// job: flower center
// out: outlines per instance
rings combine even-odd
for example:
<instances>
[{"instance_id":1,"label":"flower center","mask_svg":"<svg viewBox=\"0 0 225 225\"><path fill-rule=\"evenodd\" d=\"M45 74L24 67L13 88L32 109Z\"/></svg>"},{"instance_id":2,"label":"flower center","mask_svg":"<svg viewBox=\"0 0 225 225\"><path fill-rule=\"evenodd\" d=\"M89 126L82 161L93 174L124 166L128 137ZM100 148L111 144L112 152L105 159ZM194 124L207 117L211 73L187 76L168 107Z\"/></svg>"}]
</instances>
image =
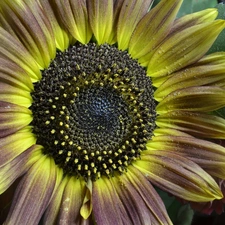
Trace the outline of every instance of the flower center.
<instances>
[{"instance_id":1,"label":"flower center","mask_svg":"<svg viewBox=\"0 0 225 225\"><path fill-rule=\"evenodd\" d=\"M33 131L37 138L37 144L43 145L43 153L52 156L56 164L64 170L64 173L76 176L81 176L86 180L90 177L93 181L103 175L112 176L116 171L123 173L130 164L139 157L142 151L146 149L146 142L151 138L153 129L155 128L155 102L153 98L153 91L151 81L147 76L144 69L124 51L120 51L114 46L110 46L106 44L98 46L92 42L86 45L76 44L68 49L64 52L58 52L55 58L47 69L43 71L41 80L34 84L34 90L32 94L33 102L31 109L33 113L33 122L32 120Z\"/></svg>"}]
</instances>

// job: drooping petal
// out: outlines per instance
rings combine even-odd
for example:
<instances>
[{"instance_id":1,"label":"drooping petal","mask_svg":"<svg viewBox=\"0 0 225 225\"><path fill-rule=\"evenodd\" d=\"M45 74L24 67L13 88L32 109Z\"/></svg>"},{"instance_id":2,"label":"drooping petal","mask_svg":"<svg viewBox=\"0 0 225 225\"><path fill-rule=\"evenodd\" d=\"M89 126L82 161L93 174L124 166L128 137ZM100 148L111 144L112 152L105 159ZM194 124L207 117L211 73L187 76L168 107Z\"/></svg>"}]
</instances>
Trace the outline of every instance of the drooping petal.
<instances>
[{"instance_id":1,"label":"drooping petal","mask_svg":"<svg viewBox=\"0 0 225 225\"><path fill-rule=\"evenodd\" d=\"M189 112L177 111L173 111L171 112L159 115L157 118L156 124L160 127L171 128L185 132L194 136L205 138L225 139L225 120L222 118L217 116L201 113Z\"/></svg>"},{"instance_id":2,"label":"drooping petal","mask_svg":"<svg viewBox=\"0 0 225 225\"><path fill-rule=\"evenodd\" d=\"M41 74L39 66L37 64L34 59L31 55L19 41L8 33L8 32L1 27L0 28L0 58L3 58L3 60L7 60L8 59L16 64L25 70L34 82L35 81L39 80L41 78Z\"/></svg>"},{"instance_id":3,"label":"drooping petal","mask_svg":"<svg viewBox=\"0 0 225 225\"><path fill-rule=\"evenodd\" d=\"M104 0L100 1L96 0L91 0L93 1L87 1L88 14L89 18L89 22L91 26L94 35L96 39L98 44L110 43L112 42L113 18L113 0Z\"/></svg>"},{"instance_id":4,"label":"drooping petal","mask_svg":"<svg viewBox=\"0 0 225 225\"><path fill-rule=\"evenodd\" d=\"M194 202L190 202L191 208L204 214L211 215L213 211L217 214L219 215L223 213L224 211L224 210L225 196L223 199L211 201L212 202L206 202L200 203ZM216 179L217 182L223 194L224 196L225 194L225 181L220 179Z\"/></svg>"},{"instance_id":5,"label":"drooping petal","mask_svg":"<svg viewBox=\"0 0 225 225\"><path fill-rule=\"evenodd\" d=\"M204 86L200 87L192 87L180 89L175 91L168 95L157 105L156 110L159 114L175 110L183 110L197 112L207 112L216 110L220 108L224 107L225 103L225 89L223 88L218 87L214 86Z\"/></svg>"},{"instance_id":6,"label":"drooping petal","mask_svg":"<svg viewBox=\"0 0 225 225\"><path fill-rule=\"evenodd\" d=\"M62 178L62 170L56 167L53 159L44 155L40 155L39 160L28 170L27 175L23 177L18 186L7 218L5 222L6 225L15 224L30 224L37 225L41 218L43 213L47 207Z\"/></svg>"},{"instance_id":7,"label":"drooping petal","mask_svg":"<svg viewBox=\"0 0 225 225\"><path fill-rule=\"evenodd\" d=\"M169 150L167 151L172 151L176 154L182 155L183 157L188 158L192 161L196 163L208 173L214 177L218 177L225 180L225 148L217 144L207 141L199 139L192 137L187 137L167 135L160 135L162 136L153 137L153 139L147 143L147 147L148 151L143 152L144 155L148 153L153 150L157 150L162 149L162 156L164 153L164 149Z\"/></svg>"},{"instance_id":8,"label":"drooping petal","mask_svg":"<svg viewBox=\"0 0 225 225\"><path fill-rule=\"evenodd\" d=\"M154 94L155 100L159 101L172 92L178 89L194 86L213 85L223 87L225 86L225 54L221 52L222 53L216 53L203 57L200 61L189 67L174 73L173 75L158 87Z\"/></svg>"},{"instance_id":9,"label":"drooping petal","mask_svg":"<svg viewBox=\"0 0 225 225\"><path fill-rule=\"evenodd\" d=\"M169 32L173 23L177 13L182 3L182 0L161 0L150 12L146 14L136 27L132 35L129 45L129 52L133 58L138 59L142 64L146 66L149 62L149 58L144 55L152 51L152 49L156 48Z\"/></svg>"},{"instance_id":10,"label":"drooping petal","mask_svg":"<svg viewBox=\"0 0 225 225\"><path fill-rule=\"evenodd\" d=\"M153 2L152 0L139 1L135 0L124 0L121 9L118 21L117 28L117 38L118 48L121 50L126 50L128 47L128 43L129 45L130 38L137 24L140 20L147 12L149 8Z\"/></svg>"},{"instance_id":11,"label":"drooping petal","mask_svg":"<svg viewBox=\"0 0 225 225\"><path fill-rule=\"evenodd\" d=\"M156 150L148 151L148 155L142 155L141 160L137 160L134 164L140 171L144 173L148 180L163 190L167 191L174 195L186 200L193 201L201 202L210 201L216 199L220 199L223 197L221 192L218 186L211 176L195 163L189 159L181 156L176 153L169 151L164 151Z\"/></svg>"},{"instance_id":12,"label":"drooping petal","mask_svg":"<svg viewBox=\"0 0 225 225\"><path fill-rule=\"evenodd\" d=\"M82 221L86 220L90 216L92 209L92 201L90 198L92 197L90 194L89 198L88 202L84 202L86 194L86 191L90 191L90 190L87 186L85 181L78 179L75 177L71 177L66 185L62 196L61 206L59 211L58 218L60 224L74 224L74 225L78 224L82 224ZM82 208L86 203L89 205L88 209L89 207L88 213L82 214ZM83 217L85 214L85 218Z\"/></svg>"},{"instance_id":13,"label":"drooping petal","mask_svg":"<svg viewBox=\"0 0 225 225\"><path fill-rule=\"evenodd\" d=\"M31 165L35 163L39 158L40 152L39 154L37 153L41 151L40 150L40 146L34 145L25 151L10 162L0 167L0 178L1 176L0 183L0 194L1 194L7 190L13 183L16 179L24 174L29 169Z\"/></svg>"},{"instance_id":14,"label":"drooping petal","mask_svg":"<svg viewBox=\"0 0 225 225\"><path fill-rule=\"evenodd\" d=\"M139 171L132 167L127 172L120 176L118 175L109 179L107 178L102 178L94 182L93 195L93 209L95 218L97 224L102 224L107 225L116 224L120 225L127 224L133 224L137 225L148 224L172 224L166 213L166 211L163 203L154 189L147 181L146 179Z\"/></svg>"},{"instance_id":15,"label":"drooping petal","mask_svg":"<svg viewBox=\"0 0 225 225\"><path fill-rule=\"evenodd\" d=\"M7 137L0 138L0 147L1 153L0 162L0 166L4 166L6 164L11 161L23 152L35 144L36 140L30 129L27 129L25 128L11 135L5 136Z\"/></svg>"},{"instance_id":16,"label":"drooping petal","mask_svg":"<svg viewBox=\"0 0 225 225\"><path fill-rule=\"evenodd\" d=\"M90 181L88 185L84 180L73 177L69 177L65 176L63 180L52 199L45 213L43 220L43 224L53 224L57 222L57 220L59 224L81 224L86 225L90 224L90 215L92 211L92 195L90 195L91 189Z\"/></svg>"},{"instance_id":17,"label":"drooping petal","mask_svg":"<svg viewBox=\"0 0 225 225\"><path fill-rule=\"evenodd\" d=\"M7 136L14 133L19 130L28 125L32 120L32 115L30 110L25 107L21 107L21 106L5 102L0 101L0 138Z\"/></svg>"},{"instance_id":18,"label":"drooping petal","mask_svg":"<svg viewBox=\"0 0 225 225\"><path fill-rule=\"evenodd\" d=\"M177 33L176 32L165 39L165 41L155 50L153 55L150 61L147 69L147 73L152 77L157 79L158 77L165 76L172 73L193 63L200 59L208 50L219 34L225 26L225 22L222 20L217 20L215 21L198 25L192 26ZM153 83L154 85L154 78Z\"/></svg>"},{"instance_id":19,"label":"drooping petal","mask_svg":"<svg viewBox=\"0 0 225 225\"><path fill-rule=\"evenodd\" d=\"M48 15L48 18L51 24L53 31L56 44L56 48L61 50L62 51L66 50L69 46L69 45L72 41L70 36L66 30L62 26L62 24L60 24L59 19L57 12L55 12L56 8L54 2L51 0L39 0L40 3L45 14Z\"/></svg>"},{"instance_id":20,"label":"drooping petal","mask_svg":"<svg viewBox=\"0 0 225 225\"><path fill-rule=\"evenodd\" d=\"M92 36L92 32L89 24L87 10L86 1L84 0L78 0L74 1L70 0L55 0L56 8L58 12L59 17L62 22L62 23L68 30L74 38L83 44L87 44L90 40Z\"/></svg>"},{"instance_id":21,"label":"drooping petal","mask_svg":"<svg viewBox=\"0 0 225 225\"><path fill-rule=\"evenodd\" d=\"M3 0L0 4L0 9L2 16L0 20L2 27L10 31L14 30L11 34L18 38L27 49L36 61L40 67L40 69L47 68L52 58L54 58L56 53L55 40L50 22L44 14L38 2L39 1L26 0L28 1L7 1ZM7 29L10 25L11 29ZM7 26L5 24L7 20Z\"/></svg>"}]
</instances>

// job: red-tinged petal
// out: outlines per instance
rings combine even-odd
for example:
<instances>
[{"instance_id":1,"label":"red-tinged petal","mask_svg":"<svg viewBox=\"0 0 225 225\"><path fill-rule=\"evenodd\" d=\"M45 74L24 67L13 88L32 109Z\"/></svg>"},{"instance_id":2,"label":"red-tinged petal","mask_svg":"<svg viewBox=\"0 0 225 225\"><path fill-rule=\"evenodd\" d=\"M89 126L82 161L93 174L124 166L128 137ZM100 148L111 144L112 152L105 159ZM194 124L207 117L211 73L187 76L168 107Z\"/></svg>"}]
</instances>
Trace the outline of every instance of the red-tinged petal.
<instances>
[{"instance_id":1,"label":"red-tinged petal","mask_svg":"<svg viewBox=\"0 0 225 225\"><path fill-rule=\"evenodd\" d=\"M152 78L165 77L166 80L167 75L171 74L176 71L192 64L199 60L209 49L219 34L225 27L225 22L222 20L216 20L216 21L205 23L198 25L192 26L166 38L162 44L157 48L155 49L150 61L147 70L147 72ZM154 78L153 81L154 84Z\"/></svg>"},{"instance_id":2,"label":"red-tinged petal","mask_svg":"<svg viewBox=\"0 0 225 225\"><path fill-rule=\"evenodd\" d=\"M6 21L0 22L3 27L9 31L14 30L11 34L18 38L37 62L41 69L47 68L52 58L54 58L56 52L55 41L53 33L52 28L48 19L43 13L38 1L29 0L25 1L12 1L2 0L0 4L0 11ZM5 26L5 22L8 22L7 26ZM7 29L10 25L11 29L9 30Z\"/></svg>"},{"instance_id":3,"label":"red-tinged petal","mask_svg":"<svg viewBox=\"0 0 225 225\"><path fill-rule=\"evenodd\" d=\"M58 14L60 19L62 23L68 30L74 38L83 44L87 44L90 40L92 36L92 32L89 24L88 17L86 2L85 0L75 0L77 1L69 0L55 0L56 8L57 11L58 9Z\"/></svg>"},{"instance_id":4,"label":"red-tinged petal","mask_svg":"<svg viewBox=\"0 0 225 225\"><path fill-rule=\"evenodd\" d=\"M51 200L51 201L48 207L45 212L43 219L43 224L47 225L52 224L57 224L58 216L59 211L61 206L62 198L64 191L65 187L67 184L69 180L67 177L64 177L58 188L55 193Z\"/></svg>"},{"instance_id":5,"label":"red-tinged petal","mask_svg":"<svg viewBox=\"0 0 225 225\"><path fill-rule=\"evenodd\" d=\"M132 218L132 224L148 224L148 223L161 225L172 224L167 214L164 204L153 187L151 185L143 174L133 166L130 166L127 172L123 175L117 178L117 180L120 185L115 185L115 186L120 197L125 206L128 205L133 206L129 208L127 207L128 212ZM135 221L139 219L139 222Z\"/></svg>"},{"instance_id":6,"label":"red-tinged petal","mask_svg":"<svg viewBox=\"0 0 225 225\"><path fill-rule=\"evenodd\" d=\"M178 110L182 111L203 112L207 112L214 111L225 106L225 89L223 88L218 87L214 86L204 86L200 87L190 87L177 90L168 95L157 105L156 110L159 114L171 111Z\"/></svg>"},{"instance_id":7,"label":"red-tinged petal","mask_svg":"<svg viewBox=\"0 0 225 225\"><path fill-rule=\"evenodd\" d=\"M129 45L129 50L128 50L132 57L137 59L144 65L148 65L149 61L149 57L146 57L146 54L150 52L158 46L159 44L165 37L169 32L171 28L178 11L182 3L182 0L163 0L155 7L146 14L136 27L132 35Z\"/></svg>"},{"instance_id":8,"label":"red-tinged petal","mask_svg":"<svg viewBox=\"0 0 225 225\"><path fill-rule=\"evenodd\" d=\"M59 20L60 20L58 15L56 11L57 7L55 6L55 2L51 0L39 0L40 3L45 14L48 15L49 22L51 23L51 27L52 27L56 44L56 48L61 50L62 51L66 50L72 42L72 38L71 37L62 25Z\"/></svg>"},{"instance_id":9,"label":"red-tinged petal","mask_svg":"<svg viewBox=\"0 0 225 225\"><path fill-rule=\"evenodd\" d=\"M223 87L225 86L225 54L221 52L222 53L216 53L203 57L200 61L189 67L174 73L163 83L158 87L154 94L156 101L160 101L166 96L170 93L176 90L193 86L198 86L209 85L213 85Z\"/></svg>"},{"instance_id":10,"label":"red-tinged petal","mask_svg":"<svg viewBox=\"0 0 225 225\"><path fill-rule=\"evenodd\" d=\"M118 21L117 28L117 38L118 48L121 50L126 50L128 47L129 42L132 34L136 26L142 17L146 14L153 2L152 0L139 1L135 0L124 0L121 9Z\"/></svg>"},{"instance_id":11,"label":"red-tinged petal","mask_svg":"<svg viewBox=\"0 0 225 225\"><path fill-rule=\"evenodd\" d=\"M225 139L225 121L223 118L216 116L203 113L178 111L173 111L171 112L159 115L156 122L157 126L167 128L173 128L177 130L185 132L191 135L199 137L206 138Z\"/></svg>"},{"instance_id":12,"label":"red-tinged petal","mask_svg":"<svg viewBox=\"0 0 225 225\"><path fill-rule=\"evenodd\" d=\"M7 137L0 138L0 149L1 153L0 162L0 166L4 166L5 165L11 161L27 149L31 147L31 146L35 144L36 140L30 129L23 129L11 135L5 136Z\"/></svg>"},{"instance_id":13,"label":"red-tinged petal","mask_svg":"<svg viewBox=\"0 0 225 225\"><path fill-rule=\"evenodd\" d=\"M148 151L143 152L144 155L149 153L149 151L154 150L160 150L165 151L163 150L173 151L177 154L181 155L191 160L196 163L208 173L214 177L218 177L225 180L225 148L217 144L207 141L199 139L192 137L174 136L170 135L160 135L162 136L153 137L153 139L147 143L147 147Z\"/></svg>"},{"instance_id":14,"label":"red-tinged petal","mask_svg":"<svg viewBox=\"0 0 225 225\"><path fill-rule=\"evenodd\" d=\"M2 28L0 26L0 58L3 58L3 60L7 60L8 59L16 64L25 70L32 80L36 81L40 79L41 78L41 74L40 69L34 59L26 49L22 46L20 42L12 36L6 31Z\"/></svg>"},{"instance_id":15,"label":"red-tinged petal","mask_svg":"<svg viewBox=\"0 0 225 225\"><path fill-rule=\"evenodd\" d=\"M32 120L32 115L30 110L25 107L24 107L6 102L4 102L0 101L0 138L7 136L14 133L19 130L28 125Z\"/></svg>"},{"instance_id":16,"label":"red-tinged petal","mask_svg":"<svg viewBox=\"0 0 225 225\"><path fill-rule=\"evenodd\" d=\"M102 178L93 183L94 184L93 193L93 206L94 216L97 224L102 224L107 225L116 224L120 225L127 224L143 225L141 224L172 224L167 216L165 208L163 203L153 188L148 182L146 178L137 170L134 168L130 168L132 169L120 176L118 175L109 179L107 178Z\"/></svg>"},{"instance_id":17,"label":"red-tinged petal","mask_svg":"<svg viewBox=\"0 0 225 225\"><path fill-rule=\"evenodd\" d=\"M23 69L17 64L8 59L0 58L0 81L3 83L9 84L15 87L22 89L22 90L31 92L33 89L33 85L29 76L24 69Z\"/></svg>"},{"instance_id":18,"label":"red-tinged petal","mask_svg":"<svg viewBox=\"0 0 225 225\"><path fill-rule=\"evenodd\" d=\"M110 180L106 177L101 177L101 178L93 183L93 211L96 224L113 225L111 224L123 225L127 223L132 224L130 219L122 202L115 188L115 184L117 185L113 176Z\"/></svg>"},{"instance_id":19,"label":"red-tinged petal","mask_svg":"<svg viewBox=\"0 0 225 225\"><path fill-rule=\"evenodd\" d=\"M195 163L189 159L186 158L179 155L175 152L167 151L163 151L157 150L151 150L153 151L148 151L148 155L142 155L141 160L137 160L133 165L139 169L149 180L151 182L163 190L167 191L174 195L186 200L193 201L201 202L210 201L216 199L221 199L223 195L220 190L214 179L200 167Z\"/></svg>"},{"instance_id":20,"label":"red-tinged petal","mask_svg":"<svg viewBox=\"0 0 225 225\"><path fill-rule=\"evenodd\" d=\"M39 222L50 201L60 182L62 178L62 171L55 166L54 160L46 156L42 155L38 161L28 170L27 174L23 177L18 186L7 218L4 224L6 225L15 224L28 224L37 225Z\"/></svg>"},{"instance_id":21,"label":"red-tinged petal","mask_svg":"<svg viewBox=\"0 0 225 225\"><path fill-rule=\"evenodd\" d=\"M0 194L1 194L7 190L13 183L16 179L26 173L27 171L30 167L33 164L39 159L40 151L40 146L35 145L31 147L23 152L10 162L0 167L0 178L1 176L0 183Z\"/></svg>"},{"instance_id":22,"label":"red-tinged petal","mask_svg":"<svg viewBox=\"0 0 225 225\"><path fill-rule=\"evenodd\" d=\"M91 26L94 35L96 39L98 44L111 43L113 38L111 35L112 34L113 26L113 0L103 0L101 1L97 0L93 0L91 1L87 1L88 14L89 18L89 22Z\"/></svg>"}]
</instances>

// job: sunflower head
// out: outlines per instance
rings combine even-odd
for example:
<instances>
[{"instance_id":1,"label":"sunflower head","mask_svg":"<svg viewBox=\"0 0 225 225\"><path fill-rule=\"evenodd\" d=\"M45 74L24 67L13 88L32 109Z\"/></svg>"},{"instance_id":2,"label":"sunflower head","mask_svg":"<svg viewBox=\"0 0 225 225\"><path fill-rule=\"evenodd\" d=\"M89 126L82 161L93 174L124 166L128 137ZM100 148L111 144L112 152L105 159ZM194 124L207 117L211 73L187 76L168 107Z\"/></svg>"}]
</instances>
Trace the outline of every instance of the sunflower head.
<instances>
[{"instance_id":1,"label":"sunflower head","mask_svg":"<svg viewBox=\"0 0 225 225\"><path fill-rule=\"evenodd\" d=\"M175 19L183 0L163 0L156 6L151 8L153 0L116 0L17 0L13 1L2 0L0 4L0 175L5 178L0 181L0 193L5 192L17 178L22 177L18 186L5 224L36 224L40 221L44 224L133 224L137 225L150 224L172 224L163 203L152 184L186 201L197 202L207 202L221 199L223 195L217 181L225 179L225 147L215 143L217 139L225 139L225 120L211 113L225 106L225 68L225 56L224 52L205 55L225 25L224 20L216 20L217 9L209 9Z\"/></svg>"},{"instance_id":2,"label":"sunflower head","mask_svg":"<svg viewBox=\"0 0 225 225\"><path fill-rule=\"evenodd\" d=\"M56 164L63 168L64 173L76 176L80 176L87 180L90 178L94 181L102 175L111 176L117 171L123 173L132 161L140 157L140 153L146 149L146 143L151 137L155 124L155 102L153 96L153 90L151 81L142 67L125 52L119 51L116 47L105 44L99 46L93 43L85 45L75 45L63 52L58 52L56 57L47 69L43 71L42 78L40 82L35 83L34 90L31 95L34 101L31 107L33 114L33 131L36 135L38 144L44 146L43 150L44 154L50 154L54 159Z\"/></svg>"}]
</instances>

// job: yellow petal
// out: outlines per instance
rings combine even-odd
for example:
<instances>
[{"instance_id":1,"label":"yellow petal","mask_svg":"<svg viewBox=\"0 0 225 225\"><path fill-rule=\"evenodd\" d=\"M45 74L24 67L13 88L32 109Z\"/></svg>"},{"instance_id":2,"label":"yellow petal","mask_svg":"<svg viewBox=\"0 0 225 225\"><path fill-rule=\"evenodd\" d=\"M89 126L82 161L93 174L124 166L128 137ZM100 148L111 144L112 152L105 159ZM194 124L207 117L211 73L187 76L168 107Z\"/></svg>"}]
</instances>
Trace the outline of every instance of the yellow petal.
<instances>
[{"instance_id":1,"label":"yellow petal","mask_svg":"<svg viewBox=\"0 0 225 225\"><path fill-rule=\"evenodd\" d=\"M156 78L170 74L195 62L198 60L206 53L225 26L225 21L221 20L218 20L211 22L193 26L174 34L167 38L165 40L155 51L148 65L147 72L151 77ZM153 81L154 84L154 78Z\"/></svg>"},{"instance_id":2,"label":"yellow petal","mask_svg":"<svg viewBox=\"0 0 225 225\"><path fill-rule=\"evenodd\" d=\"M113 0L103 0L101 1L97 0L93 0L91 1L87 1L88 12L89 20L93 33L96 39L98 44L111 43L113 38L112 34L113 24Z\"/></svg>"}]
</instances>

